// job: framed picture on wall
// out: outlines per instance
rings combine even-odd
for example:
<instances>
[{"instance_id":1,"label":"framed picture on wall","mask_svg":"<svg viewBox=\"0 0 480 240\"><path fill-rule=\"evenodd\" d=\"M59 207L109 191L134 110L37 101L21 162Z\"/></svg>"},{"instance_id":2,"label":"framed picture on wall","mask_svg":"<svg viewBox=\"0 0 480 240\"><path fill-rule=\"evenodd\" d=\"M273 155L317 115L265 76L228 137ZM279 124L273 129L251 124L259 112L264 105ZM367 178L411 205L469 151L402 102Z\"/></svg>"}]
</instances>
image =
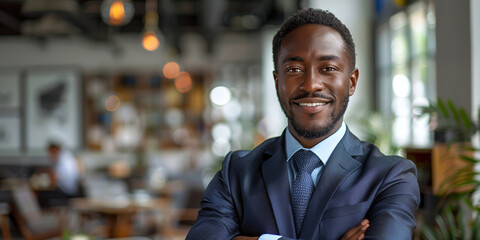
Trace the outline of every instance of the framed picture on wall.
<instances>
[{"instance_id":1,"label":"framed picture on wall","mask_svg":"<svg viewBox=\"0 0 480 240\"><path fill-rule=\"evenodd\" d=\"M21 150L21 125L20 104L21 94L20 87L21 75L20 71L15 71L3 69L0 69L0 142L0 155L8 155L14 153L19 153Z\"/></svg>"},{"instance_id":2,"label":"framed picture on wall","mask_svg":"<svg viewBox=\"0 0 480 240\"><path fill-rule=\"evenodd\" d=\"M65 147L72 149L79 149L81 142L80 130L81 124L81 86L80 81L81 75L79 70L75 69L34 69L26 71L25 82L25 104L26 146L27 152L44 154L48 142L53 141L61 143Z\"/></svg>"},{"instance_id":3,"label":"framed picture on wall","mask_svg":"<svg viewBox=\"0 0 480 240\"><path fill-rule=\"evenodd\" d=\"M0 70L0 112L4 112L7 110L18 110L20 106L20 71L6 71Z\"/></svg>"},{"instance_id":4,"label":"framed picture on wall","mask_svg":"<svg viewBox=\"0 0 480 240\"><path fill-rule=\"evenodd\" d=\"M4 117L0 117L0 155L8 155L14 153L19 153L21 150L20 127L20 123L21 123L19 118L14 116L8 116Z\"/></svg>"}]
</instances>

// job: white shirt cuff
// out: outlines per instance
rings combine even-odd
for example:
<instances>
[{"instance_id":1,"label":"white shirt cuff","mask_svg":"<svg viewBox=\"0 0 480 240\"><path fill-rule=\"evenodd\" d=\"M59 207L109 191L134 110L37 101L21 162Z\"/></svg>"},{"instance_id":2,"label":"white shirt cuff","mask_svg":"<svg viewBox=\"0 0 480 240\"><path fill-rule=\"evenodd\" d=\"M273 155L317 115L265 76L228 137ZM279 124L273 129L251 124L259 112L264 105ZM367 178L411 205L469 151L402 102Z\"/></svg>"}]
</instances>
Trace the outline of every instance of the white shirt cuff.
<instances>
[{"instance_id":1,"label":"white shirt cuff","mask_svg":"<svg viewBox=\"0 0 480 240\"><path fill-rule=\"evenodd\" d=\"M268 234L262 234L259 238L258 240L277 240L281 238L283 236L278 235Z\"/></svg>"}]
</instances>

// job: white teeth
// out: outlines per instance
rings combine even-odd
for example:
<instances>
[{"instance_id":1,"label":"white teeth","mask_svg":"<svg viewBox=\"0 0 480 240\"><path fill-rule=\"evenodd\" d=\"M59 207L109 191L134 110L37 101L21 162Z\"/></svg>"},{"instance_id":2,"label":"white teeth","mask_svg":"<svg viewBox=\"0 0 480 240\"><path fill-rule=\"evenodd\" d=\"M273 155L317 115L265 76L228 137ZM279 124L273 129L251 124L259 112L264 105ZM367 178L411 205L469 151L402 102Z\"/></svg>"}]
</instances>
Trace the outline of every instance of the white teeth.
<instances>
[{"instance_id":1,"label":"white teeth","mask_svg":"<svg viewBox=\"0 0 480 240\"><path fill-rule=\"evenodd\" d=\"M303 106L312 107L325 105L327 103L299 103L300 106Z\"/></svg>"}]
</instances>

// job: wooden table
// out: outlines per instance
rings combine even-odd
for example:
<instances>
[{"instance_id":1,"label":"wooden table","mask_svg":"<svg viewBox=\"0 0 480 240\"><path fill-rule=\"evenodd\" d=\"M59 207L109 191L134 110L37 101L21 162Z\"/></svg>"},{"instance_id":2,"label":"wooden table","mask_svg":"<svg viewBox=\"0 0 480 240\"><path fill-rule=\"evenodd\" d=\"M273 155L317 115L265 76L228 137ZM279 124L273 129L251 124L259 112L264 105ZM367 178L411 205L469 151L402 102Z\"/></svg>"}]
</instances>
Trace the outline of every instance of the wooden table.
<instances>
[{"instance_id":1,"label":"wooden table","mask_svg":"<svg viewBox=\"0 0 480 240\"><path fill-rule=\"evenodd\" d=\"M75 198L70 200L70 204L71 209L83 213L98 213L106 218L107 238L119 238L131 236L132 221L133 216L139 211L152 211L154 210L167 211L169 206L169 200L165 198L156 198L140 201L124 200L126 201L118 201L98 200L87 198Z\"/></svg>"},{"instance_id":2,"label":"wooden table","mask_svg":"<svg viewBox=\"0 0 480 240\"><path fill-rule=\"evenodd\" d=\"M9 204L7 203L0 203L0 228L2 233L3 239L8 240L10 240L10 236L8 220L9 208Z\"/></svg>"}]
</instances>

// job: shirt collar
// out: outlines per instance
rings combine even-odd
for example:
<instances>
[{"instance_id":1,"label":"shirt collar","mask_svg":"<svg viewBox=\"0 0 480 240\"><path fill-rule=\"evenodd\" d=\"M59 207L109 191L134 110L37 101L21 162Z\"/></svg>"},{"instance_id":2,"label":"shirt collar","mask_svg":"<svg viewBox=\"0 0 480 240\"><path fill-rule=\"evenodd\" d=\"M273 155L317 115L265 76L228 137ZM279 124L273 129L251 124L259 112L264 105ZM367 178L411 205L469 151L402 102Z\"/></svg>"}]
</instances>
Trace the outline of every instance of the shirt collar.
<instances>
[{"instance_id":1,"label":"shirt collar","mask_svg":"<svg viewBox=\"0 0 480 240\"><path fill-rule=\"evenodd\" d=\"M344 136L346 132L346 125L343 121L341 126L336 132L325 139L316 145L309 149L308 148L304 148L290 132L290 131L287 127L286 136L286 140L285 138L287 160L288 162L295 152L301 149L310 150L318 156L325 166L330 156L335 148Z\"/></svg>"}]
</instances>

